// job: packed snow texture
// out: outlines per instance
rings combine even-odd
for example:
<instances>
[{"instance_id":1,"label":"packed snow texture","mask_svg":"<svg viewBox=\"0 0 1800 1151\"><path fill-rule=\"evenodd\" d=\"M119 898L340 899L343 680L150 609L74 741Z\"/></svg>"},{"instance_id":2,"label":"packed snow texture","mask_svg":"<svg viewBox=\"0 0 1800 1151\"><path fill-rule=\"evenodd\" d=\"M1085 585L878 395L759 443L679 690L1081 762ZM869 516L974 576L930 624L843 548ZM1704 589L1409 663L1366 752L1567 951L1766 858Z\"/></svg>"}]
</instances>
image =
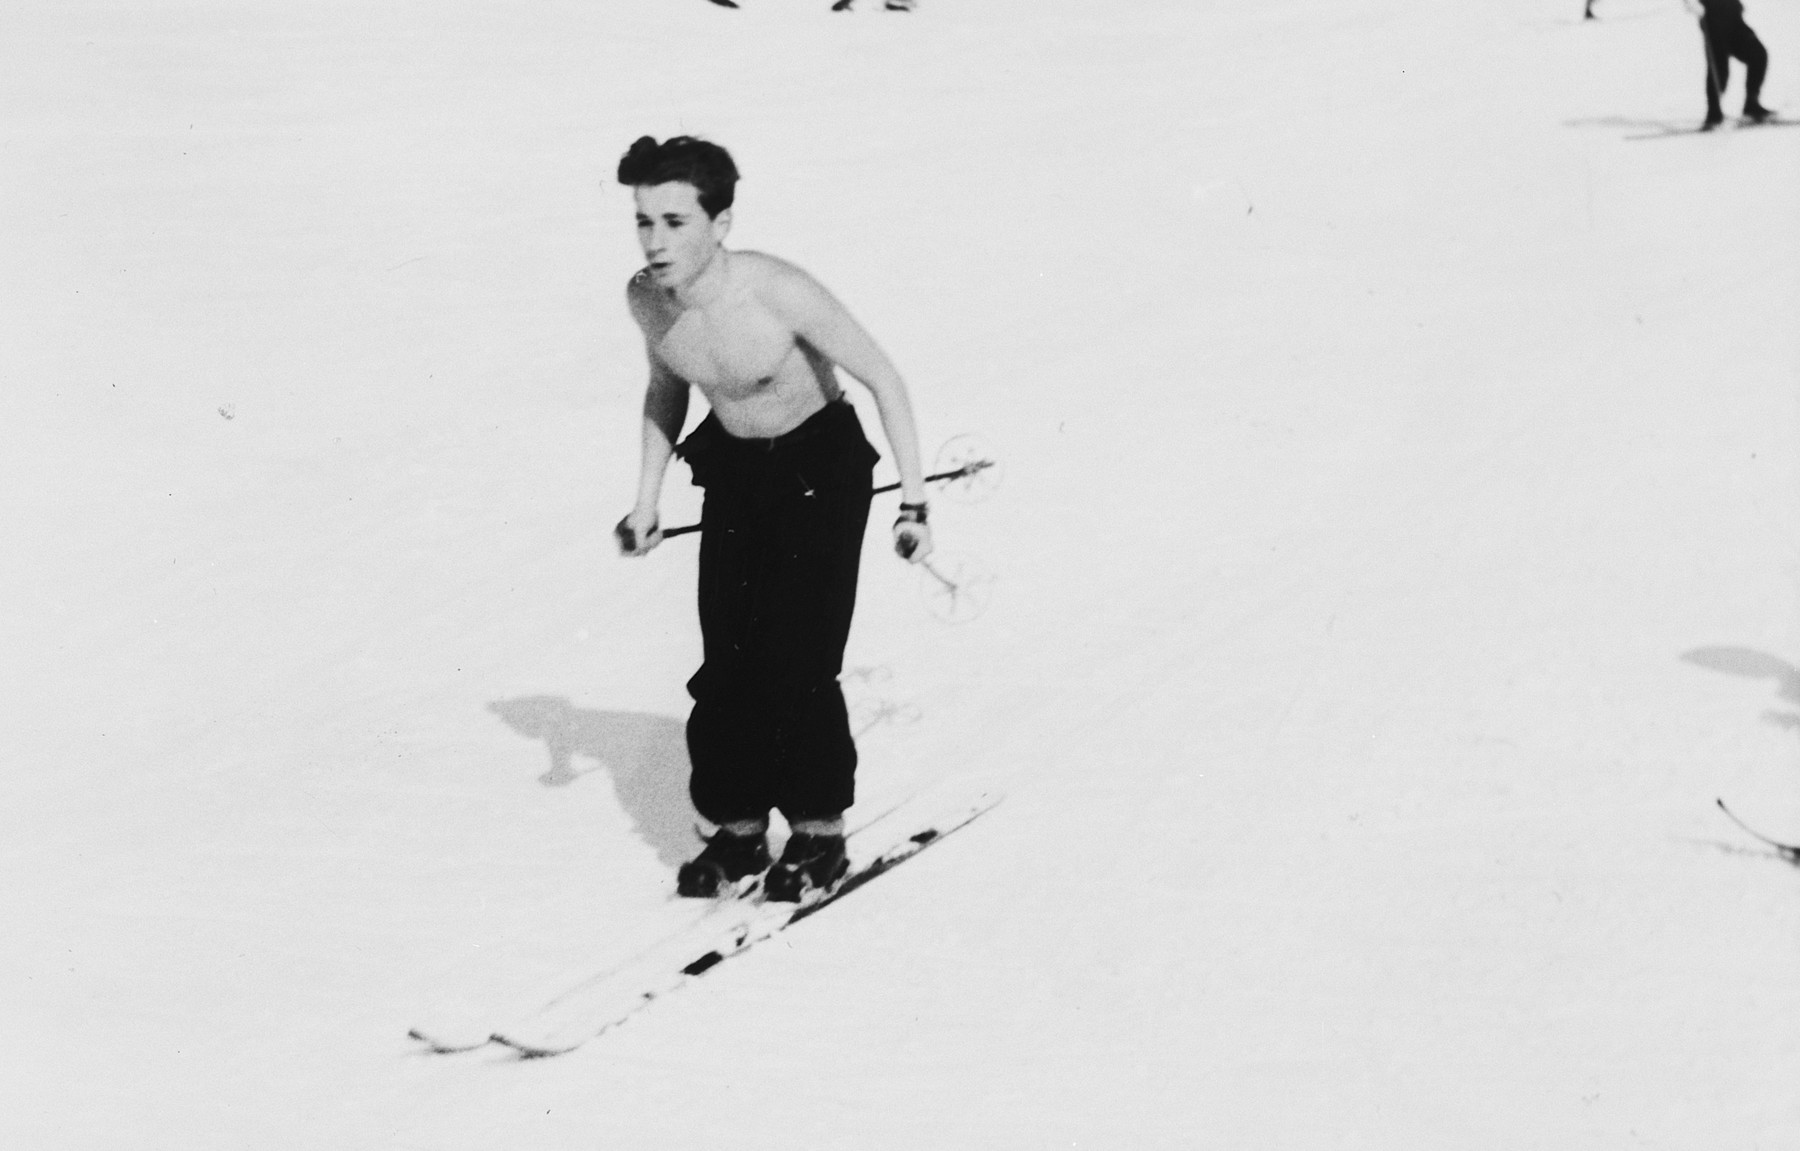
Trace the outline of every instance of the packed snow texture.
<instances>
[{"instance_id":1,"label":"packed snow texture","mask_svg":"<svg viewBox=\"0 0 1800 1151\"><path fill-rule=\"evenodd\" d=\"M1715 796L1778 838L1800 837L1800 500L1800 130L1771 127L1638 140L1703 115L1700 33L1676 0L1484 4L1351 0L925 0L914 14L830 13L824 0L307 3L10 0L0 12L0 587L0 820L0 1007L9 1051L0 1144L15 1149L1168 1148L1771 1148L1800 1146L1800 875L1721 817ZM985 782L1009 799L970 830L564 1058L424 1055L406 1030L435 1016L501 1020L636 948L670 916L674 865L698 846L684 790L684 681L698 660L692 539L627 562L608 534L633 497L645 357L622 296L640 257L613 163L636 135L686 132L726 143L744 170L731 243L796 261L843 298L903 369L928 443L979 433L1008 471L990 500L936 507L938 542L994 576L981 618L944 625L873 522L845 685L859 720L863 811L937 783ZM1748 14L1773 56L1766 103L1800 112L1800 2L1753 0ZM678 464L663 507L672 524L699 506Z\"/></svg>"}]
</instances>

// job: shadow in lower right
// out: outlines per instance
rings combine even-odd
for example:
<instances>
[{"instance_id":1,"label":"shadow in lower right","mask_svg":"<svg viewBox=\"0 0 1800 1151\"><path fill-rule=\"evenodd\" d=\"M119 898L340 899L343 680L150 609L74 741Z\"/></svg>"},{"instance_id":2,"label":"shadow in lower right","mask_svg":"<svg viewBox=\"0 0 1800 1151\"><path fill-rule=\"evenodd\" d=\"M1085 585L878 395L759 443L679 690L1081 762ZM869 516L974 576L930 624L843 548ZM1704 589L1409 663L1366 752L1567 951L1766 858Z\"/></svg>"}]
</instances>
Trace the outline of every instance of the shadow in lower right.
<instances>
[{"instance_id":1,"label":"shadow in lower right","mask_svg":"<svg viewBox=\"0 0 1800 1151\"><path fill-rule=\"evenodd\" d=\"M1712 670L1743 677L1773 681L1778 699L1787 705L1800 705L1800 669L1780 658L1754 649L1721 645L1698 648L1684 653L1681 658L1689 663ZM1764 721L1800 732L1800 711L1770 711L1763 712Z\"/></svg>"}]
</instances>

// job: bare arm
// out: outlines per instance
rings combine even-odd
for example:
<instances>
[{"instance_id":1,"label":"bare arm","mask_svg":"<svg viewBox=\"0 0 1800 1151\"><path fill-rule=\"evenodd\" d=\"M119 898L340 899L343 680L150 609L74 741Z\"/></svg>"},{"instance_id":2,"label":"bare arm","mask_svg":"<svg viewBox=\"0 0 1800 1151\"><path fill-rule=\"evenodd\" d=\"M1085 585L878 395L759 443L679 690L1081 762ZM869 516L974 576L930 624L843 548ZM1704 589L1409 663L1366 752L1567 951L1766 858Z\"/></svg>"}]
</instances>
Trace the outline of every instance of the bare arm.
<instances>
[{"instance_id":1,"label":"bare arm","mask_svg":"<svg viewBox=\"0 0 1800 1151\"><path fill-rule=\"evenodd\" d=\"M674 375L651 351L650 355L651 369L643 409L641 465L634 516L655 520L657 513L663 481L687 413L690 390L686 382Z\"/></svg>"},{"instance_id":2,"label":"bare arm","mask_svg":"<svg viewBox=\"0 0 1800 1151\"><path fill-rule=\"evenodd\" d=\"M643 555L660 543L659 508L662 485L688 410L689 384L666 365L655 349L652 334L656 327L652 301L644 294L636 278L628 290L628 307L645 335L649 374L643 408L640 469L637 498L633 509L616 528L622 551L629 555Z\"/></svg>"},{"instance_id":3,"label":"bare arm","mask_svg":"<svg viewBox=\"0 0 1800 1151\"><path fill-rule=\"evenodd\" d=\"M918 433L908 390L892 362L842 304L802 269L774 261L768 302L797 335L868 388L873 397L899 473L903 500L908 503L925 504L927 495L920 459Z\"/></svg>"}]
</instances>

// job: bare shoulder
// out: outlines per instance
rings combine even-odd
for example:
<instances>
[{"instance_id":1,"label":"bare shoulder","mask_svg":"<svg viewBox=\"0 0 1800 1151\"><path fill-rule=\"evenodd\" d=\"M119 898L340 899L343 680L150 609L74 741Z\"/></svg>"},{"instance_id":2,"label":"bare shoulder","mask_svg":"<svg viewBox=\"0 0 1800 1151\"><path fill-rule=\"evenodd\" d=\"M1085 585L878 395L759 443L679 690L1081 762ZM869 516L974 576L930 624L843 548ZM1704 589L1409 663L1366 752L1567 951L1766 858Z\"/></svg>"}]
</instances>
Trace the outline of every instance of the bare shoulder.
<instances>
[{"instance_id":1,"label":"bare shoulder","mask_svg":"<svg viewBox=\"0 0 1800 1151\"><path fill-rule=\"evenodd\" d=\"M780 257L760 251L745 249L736 249L731 253L734 266L742 271L749 277L759 281L775 281L797 277L807 279L812 278L797 265Z\"/></svg>"},{"instance_id":2,"label":"bare shoulder","mask_svg":"<svg viewBox=\"0 0 1800 1151\"><path fill-rule=\"evenodd\" d=\"M836 301L820 282L804 269L789 261L766 253L745 250L734 253L734 260L742 270L746 282L762 301L784 313L804 313L836 306Z\"/></svg>"},{"instance_id":3,"label":"bare shoulder","mask_svg":"<svg viewBox=\"0 0 1800 1151\"><path fill-rule=\"evenodd\" d=\"M626 291L628 309L641 328L647 331L667 325L668 301L652 282L647 269L641 269L628 280Z\"/></svg>"}]
</instances>

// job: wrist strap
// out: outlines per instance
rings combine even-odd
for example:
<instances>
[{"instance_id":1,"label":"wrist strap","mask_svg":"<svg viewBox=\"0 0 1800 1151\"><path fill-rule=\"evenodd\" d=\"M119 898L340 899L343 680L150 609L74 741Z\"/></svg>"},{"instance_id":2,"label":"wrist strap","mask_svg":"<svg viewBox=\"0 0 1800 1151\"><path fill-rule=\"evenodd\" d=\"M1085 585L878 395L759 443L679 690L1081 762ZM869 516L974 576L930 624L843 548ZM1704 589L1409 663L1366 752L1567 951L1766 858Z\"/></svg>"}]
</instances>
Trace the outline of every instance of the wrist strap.
<instances>
[{"instance_id":1,"label":"wrist strap","mask_svg":"<svg viewBox=\"0 0 1800 1151\"><path fill-rule=\"evenodd\" d=\"M912 503L902 502L899 506L899 513L896 523L910 523L923 525L928 522L928 505L924 503Z\"/></svg>"}]
</instances>

